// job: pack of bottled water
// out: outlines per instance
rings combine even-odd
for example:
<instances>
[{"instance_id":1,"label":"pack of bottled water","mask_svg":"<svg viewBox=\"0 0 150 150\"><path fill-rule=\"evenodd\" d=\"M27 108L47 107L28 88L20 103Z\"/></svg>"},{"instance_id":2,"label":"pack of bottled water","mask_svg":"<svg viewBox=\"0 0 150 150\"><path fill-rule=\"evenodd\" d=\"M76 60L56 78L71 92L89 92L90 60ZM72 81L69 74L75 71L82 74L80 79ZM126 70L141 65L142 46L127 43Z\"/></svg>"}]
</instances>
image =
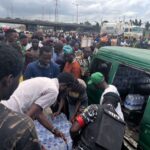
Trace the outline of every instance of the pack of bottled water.
<instances>
[{"instance_id":1,"label":"pack of bottled water","mask_svg":"<svg viewBox=\"0 0 150 150\"><path fill-rule=\"evenodd\" d=\"M124 103L124 105L127 109L132 110L141 110L145 101L145 100L144 96L137 94L130 94L126 96Z\"/></svg>"},{"instance_id":2,"label":"pack of bottled water","mask_svg":"<svg viewBox=\"0 0 150 150\"><path fill-rule=\"evenodd\" d=\"M70 131L71 123L69 122L64 114L60 114L60 115L56 117L52 120L51 117L48 117L48 119L54 126L55 127L61 131L62 132L63 132L67 140L67 143L64 142L63 139L56 137L48 130L41 125L38 121L34 121L38 136L39 139L41 143L46 149L47 150L72 150L72 139L71 139L69 131Z\"/></svg>"}]
</instances>

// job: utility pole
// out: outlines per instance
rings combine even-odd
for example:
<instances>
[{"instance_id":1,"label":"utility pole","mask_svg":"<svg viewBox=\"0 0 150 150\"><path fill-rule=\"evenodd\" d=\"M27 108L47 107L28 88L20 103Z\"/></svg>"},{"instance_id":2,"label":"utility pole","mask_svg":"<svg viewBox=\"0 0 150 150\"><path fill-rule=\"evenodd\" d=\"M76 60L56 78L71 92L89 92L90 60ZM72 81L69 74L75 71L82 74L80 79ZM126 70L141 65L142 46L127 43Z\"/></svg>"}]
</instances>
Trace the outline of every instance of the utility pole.
<instances>
[{"instance_id":1,"label":"utility pole","mask_svg":"<svg viewBox=\"0 0 150 150\"><path fill-rule=\"evenodd\" d=\"M41 20L44 20L44 15L45 11L44 13L45 9L44 11L44 6L42 6L42 11Z\"/></svg>"},{"instance_id":2,"label":"utility pole","mask_svg":"<svg viewBox=\"0 0 150 150\"><path fill-rule=\"evenodd\" d=\"M79 14L78 10L79 4L78 3L76 4L77 10L77 18L76 19L78 25L78 18Z\"/></svg>"},{"instance_id":3,"label":"utility pole","mask_svg":"<svg viewBox=\"0 0 150 150\"><path fill-rule=\"evenodd\" d=\"M13 13L14 15L13 3L12 1L10 4L10 15L12 19L14 17Z\"/></svg>"},{"instance_id":4,"label":"utility pole","mask_svg":"<svg viewBox=\"0 0 150 150\"><path fill-rule=\"evenodd\" d=\"M73 3L76 7L76 22L78 25L79 12L79 5L77 1L75 2L77 3Z\"/></svg>"},{"instance_id":5,"label":"utility pole","mask_svg":"<svg viewBox=\"0 0 150 150\"><path fill-rule=\"evenodd\" d=\"M55 0L55 22L58 22L58 0Z\"/></svg>"}]
</instances>

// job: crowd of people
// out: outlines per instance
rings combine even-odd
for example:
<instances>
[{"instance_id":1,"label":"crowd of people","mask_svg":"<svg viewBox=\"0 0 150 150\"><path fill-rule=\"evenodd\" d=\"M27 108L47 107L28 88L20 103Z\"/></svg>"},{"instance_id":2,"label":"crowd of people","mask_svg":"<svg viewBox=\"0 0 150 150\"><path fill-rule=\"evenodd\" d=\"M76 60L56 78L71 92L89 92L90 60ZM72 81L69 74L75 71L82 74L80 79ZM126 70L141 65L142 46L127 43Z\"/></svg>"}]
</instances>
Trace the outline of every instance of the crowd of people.
<instances>
[{"instance_id":1,"label":"crowd of people","mask_svg":"<svg viewBox=\"0 0 150 150\"><path fill-rule=\"evenodd\" d=\"M37 120L46 128L56 136L61 138L66 142L67 142L64 134L55 127L47 119L47 118L43 110L51 108L53 118L63 112L72 124L70 132L73 142L73 148L79 150L117 150L121 149L125 126L124 119L120 104L121 100L117 88L113 85L109 85L106 81L105 76L101 72L91 73L90 68L92 55L102 46L111 45L116 42L116 41L106 35L102 36L92 35L93 41L91 47L81 47L81 43L83 34L65 33L60 33L44 34L41 32L36 32L29 36L24 33L18 33L13 29L9 29L5 32L5 36L0 43L0 96L1 100L0 107L1 128L0 129L0 149L3 150L7 149L12 150L31 150L46 149L39 143L34 125L33 120ZM103 92L99 101L99 104L94 104L89 105L89 100L87 90L87 86L92 86L94 90L101 89ZM117 42L122 46L133 46L134 44L124 39L119 39L118 37Z\"/></svg>"}]
</instances>

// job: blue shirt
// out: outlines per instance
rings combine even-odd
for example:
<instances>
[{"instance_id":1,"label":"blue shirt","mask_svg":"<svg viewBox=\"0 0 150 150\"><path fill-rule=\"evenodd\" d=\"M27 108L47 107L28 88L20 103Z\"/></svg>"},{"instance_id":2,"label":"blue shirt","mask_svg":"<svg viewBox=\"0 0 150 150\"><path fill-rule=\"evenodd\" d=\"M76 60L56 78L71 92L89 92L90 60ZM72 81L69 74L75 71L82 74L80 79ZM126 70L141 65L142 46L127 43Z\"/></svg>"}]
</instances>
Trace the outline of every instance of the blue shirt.
<instances>
[{"instance_id":1,"label":"blue shirt","mask_svg":"<svg viewBox=\"0 0 150 150\"><path fill-rule=\"evenodd\" d=\"M41 68L38 64L39 61L35 61L33 62L28 64L28 65L25 71L24 75L25 79L28 79L36 77L44 77L53 78L57 77L60 72L60 70L57 64L51 61L50 64L51 65L47 68Z\"/></svg>"}]
</instances>

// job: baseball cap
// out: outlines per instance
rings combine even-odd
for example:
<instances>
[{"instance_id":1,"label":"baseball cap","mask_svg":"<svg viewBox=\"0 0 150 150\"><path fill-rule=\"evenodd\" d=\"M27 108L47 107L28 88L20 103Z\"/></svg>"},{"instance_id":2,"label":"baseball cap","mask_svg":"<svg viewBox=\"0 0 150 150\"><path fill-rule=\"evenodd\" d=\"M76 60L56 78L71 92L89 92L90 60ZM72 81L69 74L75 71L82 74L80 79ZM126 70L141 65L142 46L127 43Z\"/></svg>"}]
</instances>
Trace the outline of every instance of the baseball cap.
<instances>
[{"instance_id":1,"label":"baseball cap","mask_svg":"<svg viewBox=\"0 0 150 150\"><path fill-rule=\"evenodd\" d=\"M89 82L88 80L88 82L89 86L91 84L98 84L104 81L104 77L102 73L98 72L94 73L91 75Z\"/></svg>"}]
</instances>

